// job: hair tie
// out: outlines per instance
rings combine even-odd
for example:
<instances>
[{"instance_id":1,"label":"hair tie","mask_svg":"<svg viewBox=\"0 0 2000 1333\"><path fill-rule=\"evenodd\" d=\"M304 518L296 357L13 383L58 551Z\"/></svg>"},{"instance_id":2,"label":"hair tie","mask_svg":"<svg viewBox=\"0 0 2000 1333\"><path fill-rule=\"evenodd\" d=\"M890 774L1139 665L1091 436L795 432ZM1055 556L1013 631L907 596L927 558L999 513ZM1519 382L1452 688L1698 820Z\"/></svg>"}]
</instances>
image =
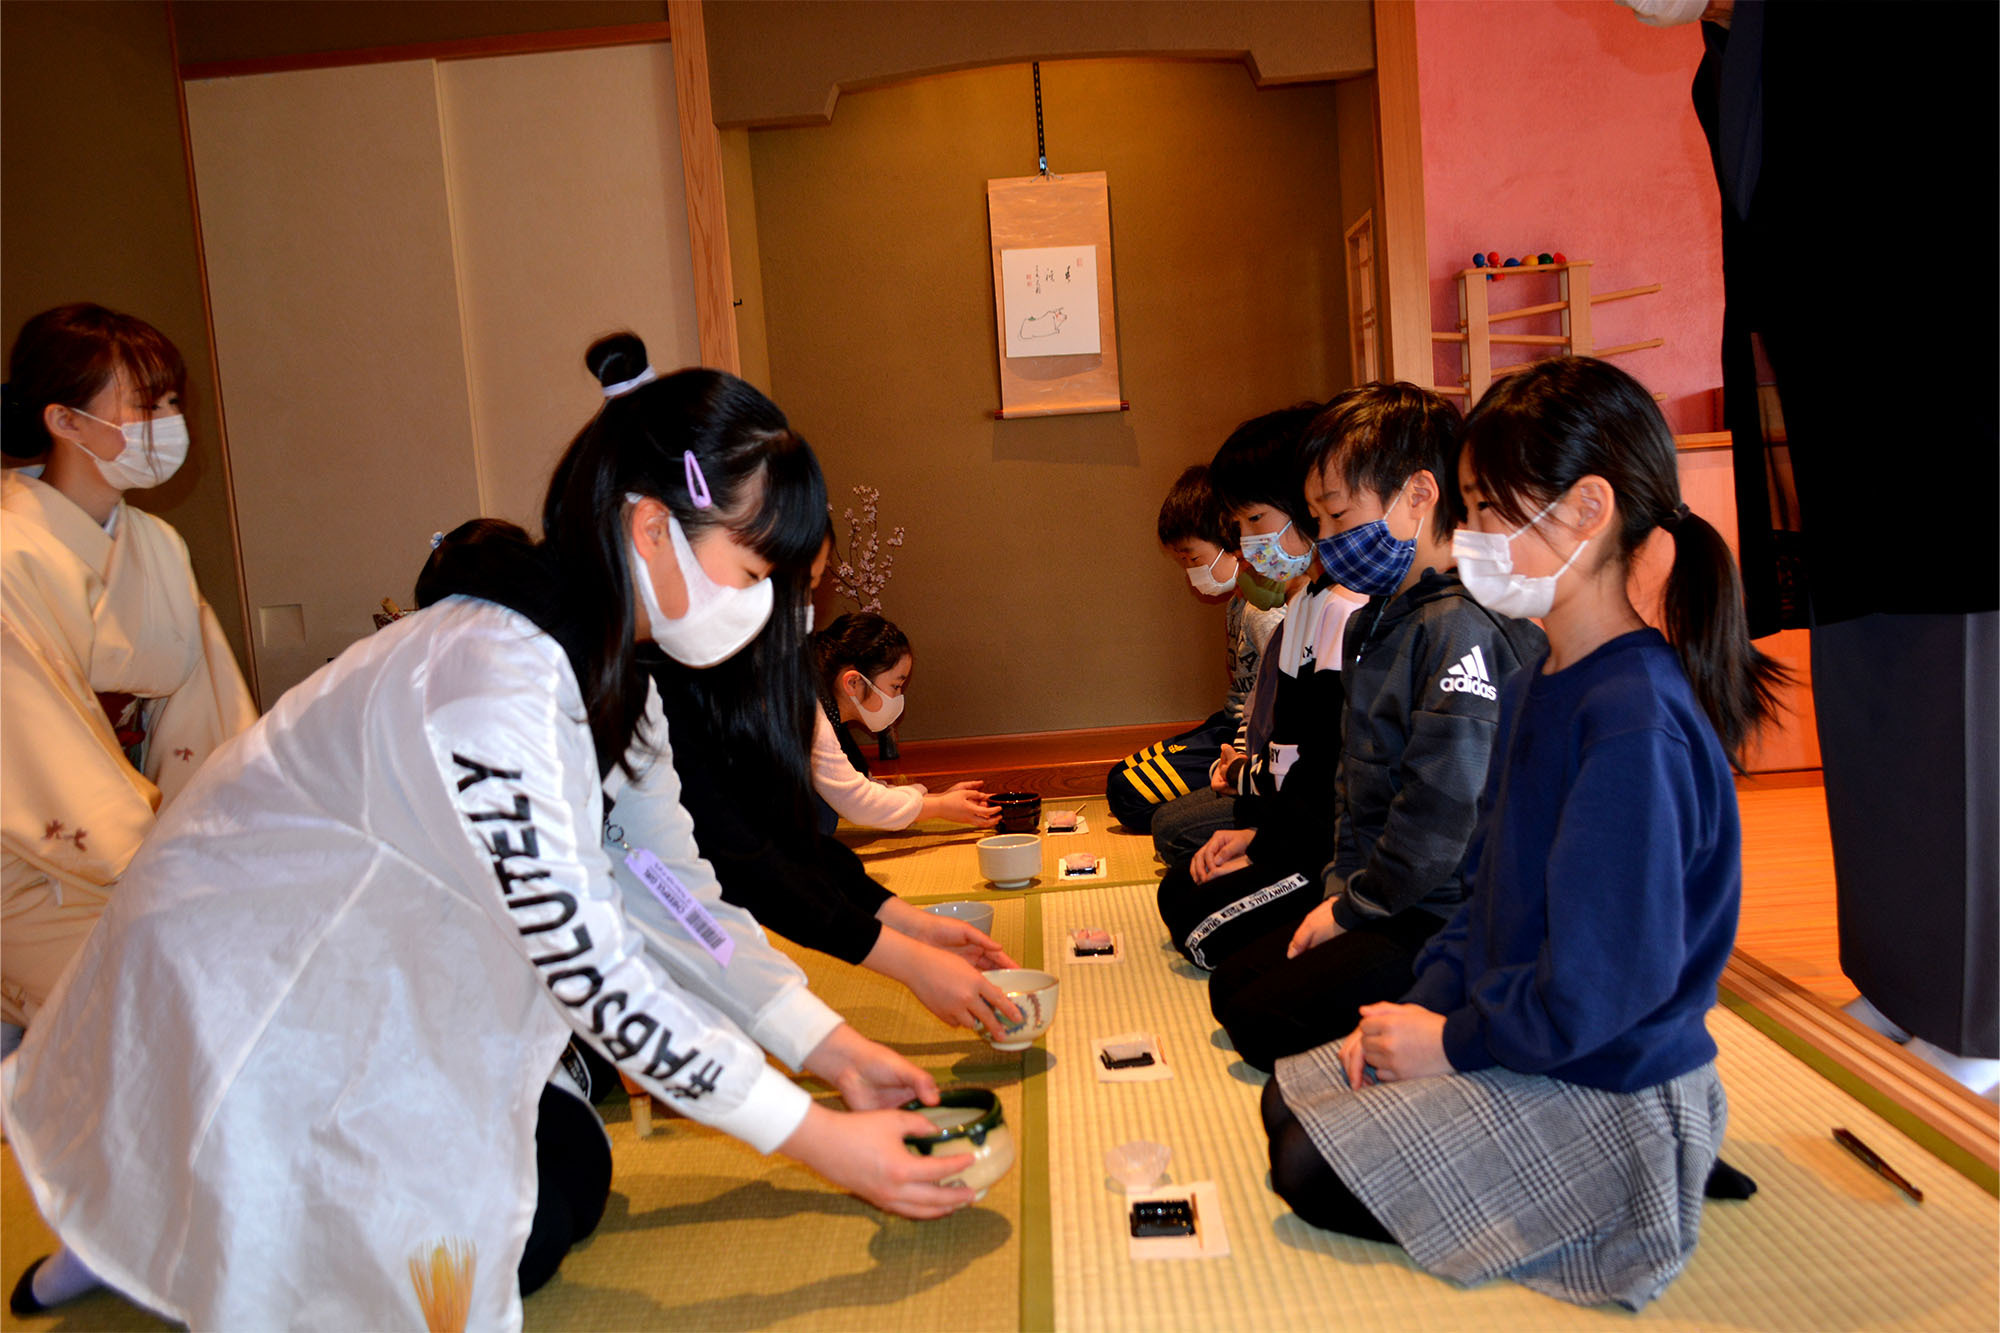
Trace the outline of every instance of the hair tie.
<instances>
[{"instance_id":1,"label":"hair tie","mask_svg":"<svg viewBox=\"0 0 2000 1333\"><path fill-rule=\"evenodd\" d=\"M686 486L693 505L697 510L712 507L713 499L704 475L692 451L684 451L684 474Z\"/></svg>"},{"instance_id":2,"label":"hair tie","mask_svg":"<svg viewBox=\"0 0 2000 1333\"><path fill-rule=\"evenodd\" d=\"M640 374L629 379L605 386L602 390L603 395L607 400L619 397L658 378L656 370L649 364Z\"/></svg>"},{"instance_id":3,"label":"hair tie","mask_svg":"<svg viewBox=\"0 0 2000 1333\"><path fill-rule=\"evenodd\" d=\"M1687 504L1683 501L1661 521L1661 526L1671 529L1677 528L1681 521L1688 517L1691 512Z\"/></svg>"},{"instance_id":4,"label":"hair tie","mask_svg":"<svg viewBox=\"0 0 2000 1333\"><path fill-rule=\"evenodd\" d=\"M444 536L442 530L432 533L429 539L429 543L432 550L436 550L441 546Z\"/></svg>"}]
</instances>

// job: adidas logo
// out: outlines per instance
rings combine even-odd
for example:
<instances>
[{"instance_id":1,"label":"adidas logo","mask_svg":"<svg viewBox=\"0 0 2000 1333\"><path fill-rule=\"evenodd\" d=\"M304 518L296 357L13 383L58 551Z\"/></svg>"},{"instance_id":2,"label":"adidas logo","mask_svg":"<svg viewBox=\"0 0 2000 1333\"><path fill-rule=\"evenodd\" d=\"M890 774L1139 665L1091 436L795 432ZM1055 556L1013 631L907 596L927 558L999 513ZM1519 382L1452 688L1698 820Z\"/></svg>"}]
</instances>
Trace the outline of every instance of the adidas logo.
<instances>
[{"instance_id":1,"label":"adidas logo","mask_svg":"<svg viewBox=\"0 0 2000 1333\"><path fill-rule=\"evenodd\" d=\"M1449 668L1439 681L1440 688L1447 692L1469 693L1489 700L1497 700L1497 691L1493 685L1479 646L1475 647Z\"/></svg>"}]
</instances>

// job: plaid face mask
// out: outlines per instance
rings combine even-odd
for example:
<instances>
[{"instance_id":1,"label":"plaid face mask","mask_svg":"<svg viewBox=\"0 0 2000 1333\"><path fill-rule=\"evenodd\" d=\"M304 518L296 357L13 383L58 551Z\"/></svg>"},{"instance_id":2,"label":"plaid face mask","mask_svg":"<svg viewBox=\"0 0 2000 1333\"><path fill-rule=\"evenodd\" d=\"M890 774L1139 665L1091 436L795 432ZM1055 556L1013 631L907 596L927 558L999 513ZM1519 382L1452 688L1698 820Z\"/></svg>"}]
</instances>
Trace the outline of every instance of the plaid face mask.
<instances>
[{"instance_id":1,"label":"plaid face mask","mask_svg":"<svg viewBox=\"0 0 2000 1333\"><path fill-rule=\"evenodd\" d=\"M1396 592L1410 569L1416 550L1416 538L1397 540L1389 530L1386 521L1407 490L1407 481L1381 517L1316 542L1322 567L1334 581L1354 591L1371 596L1386 596Z\"/></svg>"}]
</instances>

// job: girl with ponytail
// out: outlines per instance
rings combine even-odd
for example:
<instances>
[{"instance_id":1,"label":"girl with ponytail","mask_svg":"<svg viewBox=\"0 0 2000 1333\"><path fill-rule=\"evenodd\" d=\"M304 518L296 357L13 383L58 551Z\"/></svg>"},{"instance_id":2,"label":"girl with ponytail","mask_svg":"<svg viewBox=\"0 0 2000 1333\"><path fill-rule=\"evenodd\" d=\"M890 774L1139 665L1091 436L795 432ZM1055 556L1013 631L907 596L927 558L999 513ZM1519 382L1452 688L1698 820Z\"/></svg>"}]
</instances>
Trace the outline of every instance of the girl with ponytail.
<instances>
[{"instance_id":1,"label":"girl with ponytail","mask_svg":"<svg viewBox=\"0 0 2000 1333\"><path fill-rule=\"evenodd\" d=\"M1469 521L1454 537L1459 574L1473 596L1497 613L1541 619L1550 649L1503 684L1497 736L1467 863L1472 897L1414 963L1415 985L1399 1002L1362 1007L1360 1026L1343 1040L1279 1062L1264 1097L1274 1188L1311 1224L1404 1245L1423 1267L1463 1283L1505 1275L1565 1300L1642 1307L1684 1267L1697 1238L1704 1198L1755 1187L1716 1162L1728 1113L1704 1019L1734 941L1740 893L1740 833L1731 768L1758 727L1772 716L1779 669L1748 642L1736 570L1721 536L1680 501L1673 441L1650 395L1631 377L1600 360L1560 358L1500 379L1469 415L1457 479ZM1628 594L1631 560L1659 529L1674 546L1661 632L1647 626ZM1478 1208L1438 1209L1438 1198L1478 1197Z\"/></svg>"},{"instance_id":2,"label":"girl with ponytail","mask_svg":"<svg viewBox=\"0 0 2000 1333\"><path fill-rule=\"evenodd\" d=\"M697 846L641 650L710 670L763 633L770 670L792 662L797 680L767 699L718 692L740 727L762 728L804 805L813 695L796 595L825 529L825 488L814 456L770 400L738 378L703 368L656 376L634 336L598 342L587 357L605 395L552 476L539 543L509 524L470 523L439 542L422 580L424 608L360 642L285 695L255 727L218 751L162 818L5 1072L8 1137L43 1215L57 1225L65 1249L22 1275L12 1308L32 1312L104 1280L147 1307L190 1326L402 1326L424 1322L427 1273L458 1255L464 1327L518 1329L524 1295L545 1281L604 1211L611 1164L601 1125L554 1071L571 1035L690 1118L799 1161L891 1212L936 1218L971 1202L972 1190L940 1184L971 1160L913 1156L902 1137L933 1126L900 1104L938 1099L934 1079L841 1021L745 914L726 905ZM766 1061L765 1050L835 1086L851 1110L820 1104Z\"/></svg>"}]
</instances>

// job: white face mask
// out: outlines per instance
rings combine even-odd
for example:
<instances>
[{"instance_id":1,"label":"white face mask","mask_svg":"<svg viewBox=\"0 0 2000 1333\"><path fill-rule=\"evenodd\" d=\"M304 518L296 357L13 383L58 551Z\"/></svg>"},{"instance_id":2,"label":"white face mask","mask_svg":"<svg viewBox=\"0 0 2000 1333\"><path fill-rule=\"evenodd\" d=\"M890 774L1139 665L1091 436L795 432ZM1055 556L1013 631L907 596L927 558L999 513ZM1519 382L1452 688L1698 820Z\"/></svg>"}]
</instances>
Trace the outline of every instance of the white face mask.
<instances>
[{"instance_id":1,"label":"white face mask","mask_svg":"<svg viewBox=\"0 0 2000 1333\"><path fill-rule=\"evenodd\" d=\"M628 542L634 579L647 615L653 642L676 661L691 667L709 667L729 658L755 638L769 618L774 604L774 589L768 577L747 588L717 585L699 564L676 518L667 514L669 535L688 599L687 613L675 620L666 616L657 600L649 565L634 542ZM627 501L636 504L641 497L628 494Z\"/></svg>"},{"instance_id":2,"label":"white face mask","mask_svg":"<svg viewBox=\"0 0 2000 1333\"><path fill-rule=\"evenodd\" d=\"M1512 572L1511 543L1555 508L1554 499L1519 528L1508 534L1481 532L1459 529L1453 536L1453 554L1461 580L1476 602L1497 614L1523 619L1545 617L1552 607L1557 579L1574 563L1588 543L1588 538L1581 542L1553 575L1530 577Z\"/></svg>"},{"instance_id":3,"label":"white face mask","mask_svg":"<svg viewBox=\"0 0 2000 1333\"><path fill-rule=\"evenodd\" d=\"M1653 26L1675 26L1700 19L1711 0L1619 0L1642 21Z\"/></svg>"},{"instance_id":4,"label":"white face mask","mask_svg":"<svg viewBox=\"0 0 2000 1333\"><path fill-rule=\"evenodd\" d=\"M1233 569L1230 578L1220 579L1214 573L1214 567L1227 553L1219 552L1207 567L1197 567L1186 570L1186 575L1196 592L1207 597L1221 596L1235 592L1237 571Z\"/></svg>"},{"instance_id":5,"label":"white face mask","mask_svg":"<svg viewBox=\"0 0 2000 1333\"><path fill-rule=\"evenodd\" d=\"M187 456L190 437L184 415L156 417L150 421L150 451L148 447L149 424L143 421L120 424L107 421L79 408L73 408L77 414L120 431L124 441L120 454L112 460L102 459L88 449L83 449L107 484L118 490L145 489L163 484L175 474Z\"/></svg>"},{"instance_id":6,"label":"white face mask","mask_svg":"<svg viewBox=\"0 0 2000 1333\"><path fill-rule=\"evenodd\" d=\"M903 711L905 700L903 694L890 695L875 682L867 681L876 702L873 707L861 697L855 697L854 702L864 724L872 732L879 733L886 730L895 723Z\"/></svg>"}]
</instances>

